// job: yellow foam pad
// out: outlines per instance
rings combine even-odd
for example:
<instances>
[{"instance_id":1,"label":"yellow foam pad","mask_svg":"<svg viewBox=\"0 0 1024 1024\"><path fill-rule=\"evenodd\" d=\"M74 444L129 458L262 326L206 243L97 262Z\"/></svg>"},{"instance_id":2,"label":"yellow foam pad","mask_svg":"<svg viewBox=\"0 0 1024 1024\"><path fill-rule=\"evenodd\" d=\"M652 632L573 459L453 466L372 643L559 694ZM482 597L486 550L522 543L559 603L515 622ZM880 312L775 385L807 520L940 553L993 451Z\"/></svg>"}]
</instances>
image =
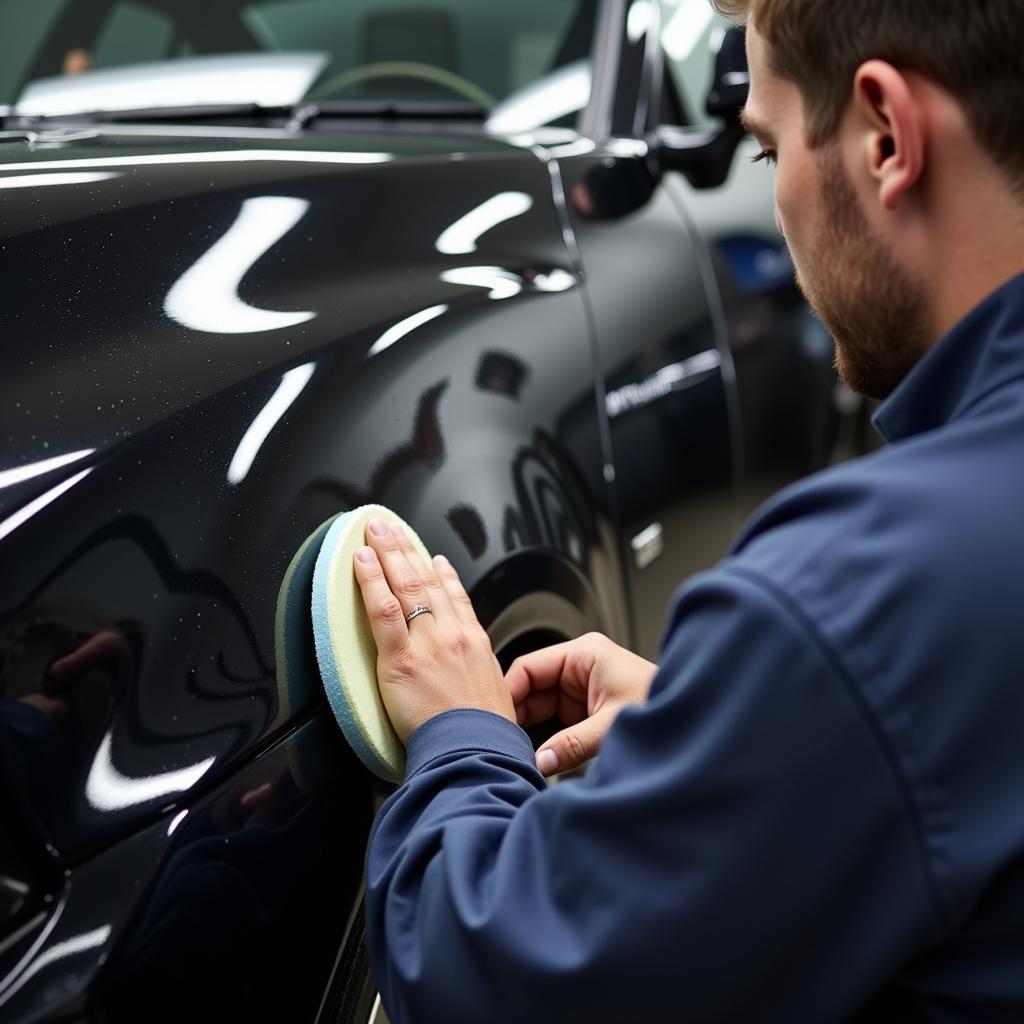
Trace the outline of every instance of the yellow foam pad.
<instances>
[{"instance_id":1,"label":"yellow foam pad","mask_svg":"<svg viewBox=\"0 0 1024 1024\"><path fill-rule=\"evenodd\" d=\"M400 782L404 774L405 750L391 724L380 695L376 672L377 650L354 571L353 561L356 550L365 545L366 526L373 517L401 524L426 564L432 560L419 537L400 517L382 505L365 505L339 516L326 533L317 558L313 576L312 603L313 631L318 664L330 705L346 738L361 761L375 774L388 781Z\"/></svg>"}]
</instances>

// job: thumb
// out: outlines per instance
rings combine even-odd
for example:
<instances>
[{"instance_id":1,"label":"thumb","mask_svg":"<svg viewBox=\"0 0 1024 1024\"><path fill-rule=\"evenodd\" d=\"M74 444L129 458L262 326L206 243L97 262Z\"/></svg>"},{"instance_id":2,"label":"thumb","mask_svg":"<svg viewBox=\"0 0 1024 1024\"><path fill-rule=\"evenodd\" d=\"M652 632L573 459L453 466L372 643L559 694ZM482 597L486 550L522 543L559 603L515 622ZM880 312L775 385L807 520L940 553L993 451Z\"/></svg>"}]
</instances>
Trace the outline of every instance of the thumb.
<instances>
[{"instance_id":1,"label":"thumb","mask_svg":"<svg viewBox=\"0 0 1024 1024\"><path fill-rule=\"evenodd\" d=\"M619 708L615 706L608 706L577 724L565 729L548 739L536 752L537 767L545 777L577 768L598 753L601 744L612 724Z\"/></svg>"}]
</instances>

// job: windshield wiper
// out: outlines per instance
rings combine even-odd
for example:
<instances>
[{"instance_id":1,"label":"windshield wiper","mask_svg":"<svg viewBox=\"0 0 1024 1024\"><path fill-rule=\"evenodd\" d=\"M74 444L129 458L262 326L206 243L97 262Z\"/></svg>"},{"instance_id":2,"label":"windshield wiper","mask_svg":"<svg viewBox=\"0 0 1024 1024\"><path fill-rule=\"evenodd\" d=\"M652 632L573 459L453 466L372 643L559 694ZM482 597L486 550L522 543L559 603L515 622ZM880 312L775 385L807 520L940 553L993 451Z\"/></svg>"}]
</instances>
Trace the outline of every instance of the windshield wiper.
<instances>
[{"instance_id":1,"label":"windshield wiper","mask_svg":"<svg viewBox=\"0 0 1024 1024\"><path fill-rule=\"evenodd\" d=\"M290 124L298 128L320 119L353 117L358 118L443 119L485 120L489 113L488 108L468 100L445 100L413 101L388 99L367 101L335 100L323 100L297 105L293 110Z\"/></svg>"},{"instance_id":2,"label":"windshield wiper","mask_svg":"<svg viewBox=\"0 0 1024 1024\"><path fill-rule=\"evenodd\" d=\"M64 124L90 124L115 123L136 124L173 122L195 124L243 119L283 120L287 129L299 131L316 121L332 118L372 118L484 120L488 113L486 108L469 101L408 101L391 99L376 101L321 101L290 106L265 106L257 104L207 104L172 107L86 111L59 115L18 115L14 109L1 117L5 128L14 129Z\"/></svg>"}]
</instances>

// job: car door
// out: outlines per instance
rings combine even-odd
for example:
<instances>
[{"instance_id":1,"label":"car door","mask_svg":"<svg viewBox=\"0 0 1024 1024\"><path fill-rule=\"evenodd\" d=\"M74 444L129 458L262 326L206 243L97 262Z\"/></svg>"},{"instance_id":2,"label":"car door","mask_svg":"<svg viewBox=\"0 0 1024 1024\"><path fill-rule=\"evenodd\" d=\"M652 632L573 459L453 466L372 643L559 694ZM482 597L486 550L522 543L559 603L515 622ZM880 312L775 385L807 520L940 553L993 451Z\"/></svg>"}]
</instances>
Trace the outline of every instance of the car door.
<instances>
[{"instance_id":1,"label":"car door","mask_svg":"<svg viewBox=\"0 0 1024 1024\"><path fill-rule=\"evenodd\" d=\"M0 488L0 764L12 804L0 853L15 889L0 937L0 1013L14 1021L87 1000L109 1020L176 1020L201 999L207 1014L255 1019L313 1019L320 997L343 1006L350 983L367 981L358 924L362 860L376 789L337 733L314 669L300 688L281 671L279 593L293 555L323 520L366 501L388 504L457 566L501 655L598 627L624 640L613 525L605 514L602 448L584 303L546 165L526 146L398 125L375 135L348 128L251 140L245 132L79 133L49 150L12 142L6 173L28 181L4 205L2 264L9 292L0 386L7 451ZM62 160L77 160L83 177L62 177Z\"/></svg>"},{"instance_id":2,"label":"car door","mask_svg":"<svg viewBox=\"0 0 1024 1024\"><path fill-rule=\"evenodd\" d=\"M735 492L741 469L739 410L732 361L708 253L683 214L668 178L653 166L649 138L659 116L657 83L660 11L655 4L609 1L602 9L595 49L594 87L580 126L588 142L552 148L560 164L568 210L580 255L593 322L623 548L622 555L633 595L633 631L638 651L654 656L671 593L683 578L713 563L725 548L735 524Z\"/></svg>"}]
</instances>

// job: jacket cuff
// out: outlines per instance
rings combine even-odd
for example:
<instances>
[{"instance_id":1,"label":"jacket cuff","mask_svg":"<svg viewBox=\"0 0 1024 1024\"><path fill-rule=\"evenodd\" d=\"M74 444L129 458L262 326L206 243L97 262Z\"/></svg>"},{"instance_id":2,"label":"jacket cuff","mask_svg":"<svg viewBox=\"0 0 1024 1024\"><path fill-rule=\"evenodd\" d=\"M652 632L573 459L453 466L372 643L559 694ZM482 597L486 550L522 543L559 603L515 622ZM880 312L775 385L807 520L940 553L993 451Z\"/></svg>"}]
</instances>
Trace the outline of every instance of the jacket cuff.
<instances>
[{"instance_id":1,"label":"jacket cuff","mask_svg":"<svg viewBox=\"0 0 1024 1024\"><path fill-rule=\"evenodd\" d=\"M494 753L520 760L535 769L535 759L532 744L525 732L518 725L495 713L478 709L462 708L440 713L419 727L410 737L406 747L405 779L407 780L438 757L454 753Z\"/></svg>"}]
</instances>

